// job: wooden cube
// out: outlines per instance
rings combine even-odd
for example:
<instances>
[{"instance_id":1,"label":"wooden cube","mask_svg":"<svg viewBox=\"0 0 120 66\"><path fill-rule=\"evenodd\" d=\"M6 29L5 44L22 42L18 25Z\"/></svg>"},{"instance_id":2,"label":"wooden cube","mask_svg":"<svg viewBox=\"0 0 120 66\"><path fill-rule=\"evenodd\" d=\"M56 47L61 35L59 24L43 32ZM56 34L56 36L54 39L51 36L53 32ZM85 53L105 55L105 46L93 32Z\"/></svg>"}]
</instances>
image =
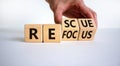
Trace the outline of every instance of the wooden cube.
<instances>
[{"instance_id":1,"label":"wooden cube","mask_svg":"<svg viewBox=\"0 0 120 66\"><path fill-rule=\"evenodd\" d=\"M42 42L42 25L40 24L27 24L23 27L25 27L24 30L25 35L24 33L25 36L25 42Z\"/></svg>"},{"instance_id":2,"label":"wooden cube","mask_svg":"<svg viewBox=\"0 0 120 66\"><path fill-rule=\"evenodd\" d=\"M43 41L46 42L56 42L54 43L59 42L61 41L61 25L59 24L44 24L43 27Z\"/></svg>"},{"instance_id":3,"label":"wooden cube","mask_svg":"<svg viewBox=\"0 0 120 66\"><path fill-rule=\"evenodd\" d=\"M63 19L62 20L62 40L65 41L76 41L78 39L79 27L77 19L73 18L65 18Z\"/></svg>"},{"instance_id":4,"label":"wooden cube","mask_svg":"<svg viewBox=\"0 0 120 66\"><path fill-rule=\"evenodd\" d=\"M79 29L80 33L79 31L79 36L78 40L93 40L94 36L96 32L96 25L93 19L78 19L79 25Z\"/></svg>"}]
</instances>

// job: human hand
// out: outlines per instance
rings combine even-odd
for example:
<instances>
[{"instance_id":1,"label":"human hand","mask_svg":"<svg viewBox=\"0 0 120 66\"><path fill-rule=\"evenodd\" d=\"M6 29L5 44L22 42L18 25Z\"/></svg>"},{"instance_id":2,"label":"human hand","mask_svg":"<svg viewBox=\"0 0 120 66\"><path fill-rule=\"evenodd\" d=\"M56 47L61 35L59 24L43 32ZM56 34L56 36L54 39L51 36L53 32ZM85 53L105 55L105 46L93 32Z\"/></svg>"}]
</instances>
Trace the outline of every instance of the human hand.
<instances>
[{"instance_id":1,"label":"human hand","mask_svg":"<svg viewBox=\"0 0 120 66\"><path fill-rule=\"evenodd\" d=\"M83 0L47 0L48 4L49 2L50 7L52 10L54 14L54 17L55 23L60 24L61 24L62 20L62 17L63 15L70 18L90 18L94 19L94 20L96 24L97 27L97 18L96 14L93 10L89 8L85 5Z\"/></svg>"}]
</instances>

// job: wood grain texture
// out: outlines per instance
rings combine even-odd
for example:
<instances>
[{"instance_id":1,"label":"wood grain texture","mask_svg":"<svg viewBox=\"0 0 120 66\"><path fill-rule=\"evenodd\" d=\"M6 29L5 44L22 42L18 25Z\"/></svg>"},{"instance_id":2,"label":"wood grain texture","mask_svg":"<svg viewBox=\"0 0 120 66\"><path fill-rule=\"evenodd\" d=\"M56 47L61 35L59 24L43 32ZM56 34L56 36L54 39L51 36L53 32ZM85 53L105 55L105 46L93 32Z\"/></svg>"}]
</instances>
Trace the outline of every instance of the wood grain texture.
<instances>
[{"instance_id":1,"label":"wood grain texture","mask_svg":"<svg viewBox=\"0 0 120 66\"><path fill-rule=\"evenodd\" d=\"M79 27L77 19L73 18L65 18L63 19L62 20L62 40L65 41L76 41L78 39Z\"/></svg>"},{"instance_id":2,"label":"wood grain texture","mask_svg":"<svg viewBox=\"0 0 120 66\"><path fill-rule=\"evenodd\" d=\"M93 19L78 19L79 27L79 32L80 30L79 35L79 36L78 40L83 41L88 41L89 39L89 41L94 39L94 38L96 31L96 25Z\"/></svg>"},{"instance_id":3,"label":"wood grain texture","mask_svg":"<svg viewBox=\"0 0 120 66\"><path fill-rule=\"evenodd\" d=\"M25 42L42 42L42 25L40 24L26 24L24 27L24 32L25 38ZM31 35L34 34L36 35Z\"/></svg>"},{"instance_id":4,"label":"wood grain texture","mask_svg":"<svg viewBox=\"0 0 120 66\"><path fill-rule=\"evenodd\" d=\"M61 42L61 25L59 24L44 24L43 27L43 42L47 43L52 42L56 42L54 43L58 42L57 43Z\"/></svg>"}]
</instances>

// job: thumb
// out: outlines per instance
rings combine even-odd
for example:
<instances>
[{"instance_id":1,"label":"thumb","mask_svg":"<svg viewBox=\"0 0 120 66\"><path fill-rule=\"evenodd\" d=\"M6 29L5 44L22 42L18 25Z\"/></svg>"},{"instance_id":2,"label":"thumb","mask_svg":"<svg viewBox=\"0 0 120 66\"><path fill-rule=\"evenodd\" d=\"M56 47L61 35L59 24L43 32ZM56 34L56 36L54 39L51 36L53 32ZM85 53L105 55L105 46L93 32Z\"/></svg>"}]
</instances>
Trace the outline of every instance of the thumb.
<instances>
[{"instance_id":1,"label":"thumb","mask_svg":"<svg viewBox=\"0 0 120 66\"><path fill-rule=\"evenodd\" d=\"M61 8L57 8L54 13L54 19L56 24L61 24L62 22L63 9Z\"/></svg>"}]
</instances>

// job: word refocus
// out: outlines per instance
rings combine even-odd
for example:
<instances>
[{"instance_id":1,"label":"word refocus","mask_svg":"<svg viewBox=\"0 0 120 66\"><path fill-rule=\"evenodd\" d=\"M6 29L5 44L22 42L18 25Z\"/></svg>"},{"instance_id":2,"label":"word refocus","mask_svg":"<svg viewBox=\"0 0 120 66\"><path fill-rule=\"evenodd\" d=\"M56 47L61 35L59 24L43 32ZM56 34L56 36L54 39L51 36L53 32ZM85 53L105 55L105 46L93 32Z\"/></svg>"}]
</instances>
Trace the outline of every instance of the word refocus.
<instances>
[{"instance_id":1,"label":"word refocus","mask_svg":"<svg viewBox=\"0 0 120 66\"><path fill-rule=\"evenodd\" d=\"M25 42L54 42L69 41L88 41L93 40L96 32L96 27L95 23L93 19L79 19L71 18L67 19L69 18L66 18L62 19L62 24L26 24L25 27L24 31L25 33Z\"/></svg>"}]
</instances>

